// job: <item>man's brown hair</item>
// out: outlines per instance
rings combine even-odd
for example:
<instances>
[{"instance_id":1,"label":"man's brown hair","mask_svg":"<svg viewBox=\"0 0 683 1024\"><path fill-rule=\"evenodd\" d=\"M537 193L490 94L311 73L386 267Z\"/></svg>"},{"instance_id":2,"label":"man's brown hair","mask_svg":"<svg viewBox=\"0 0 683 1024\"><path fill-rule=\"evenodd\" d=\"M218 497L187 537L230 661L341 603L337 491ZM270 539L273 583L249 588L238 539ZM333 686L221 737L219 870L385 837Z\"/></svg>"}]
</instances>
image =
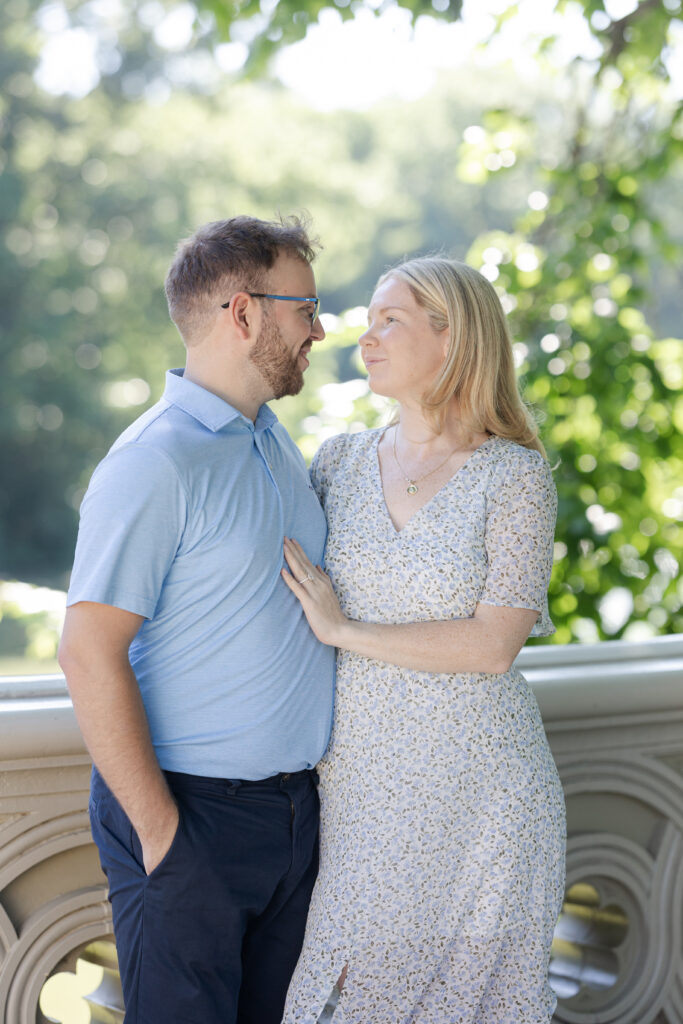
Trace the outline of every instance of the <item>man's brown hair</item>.
<instances>
[{"instance_id":1,"label":"man's brown hair","mask_svg":"<svg viewBox=\"0 0 683 1024\"><path fill-rule=\"evenodd\" d=\"M229 300L233 291L260 291L267 271L271 269L279 255L288 254L311 264L320 245L309 236L305 219L294 216L270 222L245 215L229 219L210 222L201 226L194 234L179 243L165 283L169 312L186 345L195 344L210 328L222 302Z\"/></svg>"}]
</instances>

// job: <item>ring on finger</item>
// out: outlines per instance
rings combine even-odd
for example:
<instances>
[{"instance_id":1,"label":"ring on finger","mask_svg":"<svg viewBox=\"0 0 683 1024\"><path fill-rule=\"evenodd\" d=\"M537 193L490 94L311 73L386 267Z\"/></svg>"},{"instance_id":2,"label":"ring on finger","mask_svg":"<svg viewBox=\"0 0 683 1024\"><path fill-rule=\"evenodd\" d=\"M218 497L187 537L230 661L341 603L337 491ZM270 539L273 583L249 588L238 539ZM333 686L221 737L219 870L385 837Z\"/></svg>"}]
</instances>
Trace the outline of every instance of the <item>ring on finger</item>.
<instances>
[{"instance_id":1,"label":"ring on finger","mask_svg":"<svg viewBox=\"0 0 683 1024\"><path fill-rule=\"evenodd\" d=\"M313 577L309 574L308 574L302 579L297 581L300 585L308 581L313 581Z\"/></svg>"}]
</instances>

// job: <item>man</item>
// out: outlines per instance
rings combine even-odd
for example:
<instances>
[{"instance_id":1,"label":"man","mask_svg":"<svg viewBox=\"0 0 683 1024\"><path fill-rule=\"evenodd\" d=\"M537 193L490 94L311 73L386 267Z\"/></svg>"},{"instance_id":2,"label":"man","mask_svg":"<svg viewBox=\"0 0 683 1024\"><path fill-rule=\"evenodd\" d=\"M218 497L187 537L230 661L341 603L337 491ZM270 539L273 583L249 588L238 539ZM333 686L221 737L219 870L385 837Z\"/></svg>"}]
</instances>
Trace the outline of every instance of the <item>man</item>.
<instances>
[{"instance_id":1,"label":"man","mask_svg":"<svg viewBox=\"0 0 683 1024\"><path fill-rule=\"evenodd\" d=\"M312 343L324 337L311 262L315 252L302 224L295 219L274 223L242 217L206 224L180 246L165 282L170 311L187 349L186 370L169 372L163 398L124 432L96 470L84 500L60 657L80 725L94 762L91 803L93 833L109 883L128 1024L278 1024L302 940L309 898L317 869L317 796L313 768L327 746L332 714L333 652L317 642L280 574L284 536L298 537L314 564L322 561L326 524L300 454L265 402L300 390Z\"/></svg>"}]
</instances>

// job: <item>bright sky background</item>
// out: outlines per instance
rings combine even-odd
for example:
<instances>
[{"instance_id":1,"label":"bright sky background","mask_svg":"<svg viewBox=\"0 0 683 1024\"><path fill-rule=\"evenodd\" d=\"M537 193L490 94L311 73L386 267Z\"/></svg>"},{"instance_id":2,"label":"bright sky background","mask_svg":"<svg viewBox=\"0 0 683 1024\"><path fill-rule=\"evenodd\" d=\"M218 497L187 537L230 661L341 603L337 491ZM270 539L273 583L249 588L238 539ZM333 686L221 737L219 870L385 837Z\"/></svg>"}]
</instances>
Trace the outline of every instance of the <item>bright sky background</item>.
<instances>
[{"instance_id":1,"label":"bright sky background","mask_svg":"<svg viewBox=\"0 0 683 1024\"><path fill-rule=\"evenodd\" d=\"M508 5L497 0L465 0L462 20L451 24L426 17L419 19L413 31L408 11L398 8L388 9L380 18L363 11L351 22L343 23L337 11L323 10L319 25L311 27L304 41L288 48L278 56L275 67L283 83L317 107L327 109L344 106L362 108L389 96L411 101L426 93L434 84L438 71L458 68L470 63L490 68L506 62L524 78L539 73L536 64L529 60L529 37L549 35L562 24L562 44L557 53L558 63L562 63L578 54L596 56L595 45L578 9L560 20L554 13L552 0L521 0L519 17L508 22L501 34L477 53L477 47L488 39L494 26L492 15Z\"/></svg>"},{"instance_id":2,"label":"bright sky background","mask_svg":"<svg viewBox=\"0 0 683 1024\"><path fill-rule=\"evenodd\" d=\"M283 50L276 58L273 70L285 85L308 104L319 109L366 108L385 98L415 99L430 91L440 70L456 69L468 63L488 68L506 63L524 79L540 74L537 64L528 59L531 41L557 32L559 39L552 61L561 66L577 55L590 58L598 55L578 3L561 16L554 12L554 0L519 0L519 15L510 19L492 42L477 50L487 39L493 26L493 16L509 6L508 0L465 0L462 21L451 24L424 17L412 29L408 12L395 6L378 17L366 10L344 23L337 9L324 9L304 40ZM42 8L38 19L47 37L36 79L49 92L83 97L97 85L99 74L96 54L98 35L84 28L70 29L62 0L53 0ZM149 0L142 9L142 18L154 34L156 42L171 53L180 55L191 39L194 11L190 3L181 3L168 14L157 0ZM90 7L99 29L115 41L115 29L126 0L91 0ZM239 70L246 57L246 42L236 41L217 46L216 55L219 70L231 74ZM683 31L676 33L670 64L676 94L683 97ZM606 10L614 20L627 14L637 6L636 0L606 0ZM246 22L233 28L233 38L247 40L252 29ZM156 101L164 99L163 89Z\"/></svg>"}]
</instances>

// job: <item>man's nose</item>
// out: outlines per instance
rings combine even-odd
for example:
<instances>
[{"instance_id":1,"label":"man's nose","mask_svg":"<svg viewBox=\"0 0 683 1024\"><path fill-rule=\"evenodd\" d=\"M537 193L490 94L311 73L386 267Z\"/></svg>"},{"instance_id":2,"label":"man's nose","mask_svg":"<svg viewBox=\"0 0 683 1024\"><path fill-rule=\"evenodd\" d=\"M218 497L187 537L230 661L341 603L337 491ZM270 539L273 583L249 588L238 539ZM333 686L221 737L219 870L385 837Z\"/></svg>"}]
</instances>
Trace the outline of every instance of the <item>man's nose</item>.
<instances>
[{"instance_id":1,"label":"man's nose","mask_svg":"<svg viewBox=\"0 0 683 1024\"><path fill-rule=\"evenodd\" d=\"M326 335L325 330L319 317L316 318L312 325L310 337L314 341L320 341L324 339Z\"/></svg>"}]
</instances>

